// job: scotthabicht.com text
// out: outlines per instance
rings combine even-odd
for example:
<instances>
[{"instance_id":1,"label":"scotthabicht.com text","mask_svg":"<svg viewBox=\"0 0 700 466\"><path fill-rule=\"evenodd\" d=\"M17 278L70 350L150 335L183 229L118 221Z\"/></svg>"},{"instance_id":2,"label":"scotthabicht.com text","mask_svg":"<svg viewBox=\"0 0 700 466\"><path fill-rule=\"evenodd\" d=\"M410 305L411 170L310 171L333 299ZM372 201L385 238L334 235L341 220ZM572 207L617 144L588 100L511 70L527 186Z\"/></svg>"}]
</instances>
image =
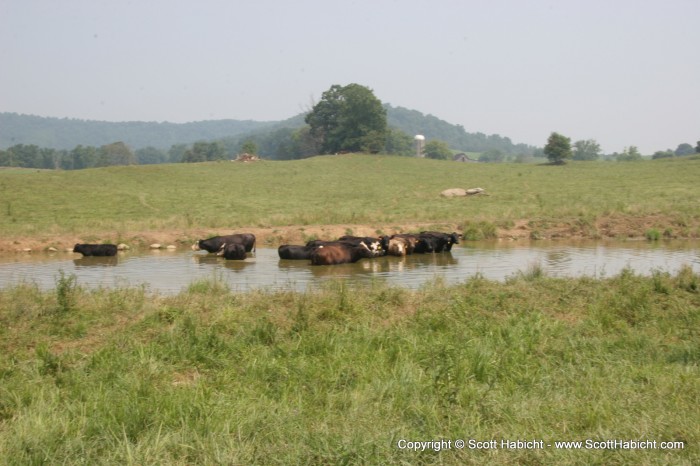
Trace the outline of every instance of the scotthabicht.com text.
<instances>
[{"instance_id":1,"label":"scotthabicht.com text","mask_svg":"<svg viewBox=\"0 0 700 466\"><path fill-rule=\"evenodd\" d=\"M456 449L461 450L467 449L472 450L490 450L500 449L504 450L527 449L565 449L596 450L661 450L684 449L686 444L681 441L635 440L610 439L606 440L596 440L592 439L560 441L546 441L539 439L519 439L515 440L503 439L478 440L474 439L445 439L421 441L417 440L399 439L396 446L401 450L424 451L436 451Z\"/></svg>"}]
</instances>

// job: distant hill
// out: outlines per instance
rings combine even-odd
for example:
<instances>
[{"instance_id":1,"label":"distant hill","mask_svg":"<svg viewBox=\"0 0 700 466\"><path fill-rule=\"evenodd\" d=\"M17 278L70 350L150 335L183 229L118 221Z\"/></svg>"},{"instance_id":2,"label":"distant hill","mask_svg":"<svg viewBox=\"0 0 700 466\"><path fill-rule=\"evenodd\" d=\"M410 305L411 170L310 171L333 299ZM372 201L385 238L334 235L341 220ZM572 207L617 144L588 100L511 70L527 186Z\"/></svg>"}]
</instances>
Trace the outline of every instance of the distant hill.
<instances>
[{"instance_id":1,"label":"distant hill","mask_svg":"<svg viewBox=\"0 0 700 466\"><path fill-rule=\"evenodd\" d=\"M251 137L263 145L264 135L285 133L305 125L303 113L285 120L263 122L248 120L215 120L185 123L151 122L114 122L33 116L14 113L0 113L0 150L19 144L32 144L44 148L63 149L70 150L79 145L98 147L120 141L135 150L151 146L165 151L175 144L191 144L198 141L225 140L239 142ZM515 144L507 137L466 132L462 126L451 124L432 115L425 115L417 111L385 104L389 126L399 129L409 135L422 134L429 140L434 139L444 141L453 149L470 152L483 152L489 150L499 150L506 154L532 154L536 147L520 144Z\"/></svg>"},{"instance_id":2,"label":"distant hill","mask_svg":"<svg viewBox=\"0 0 700 466\"><path fill-rule=\"evenodd\" d=\"M79 145L97 147L119 141L123 142L133 149L137 149L150 146L166 150L174 144L187 144L202 140L214 140L242 134L272 126L279 122L260 122L248 120L217 120L186 123L181 124L164 122L113 122L60 118L43 117L13 113L0 113L0 150L18 144L33 144L39 147L70 150Z\"/></svg>"},{"instance_id":3,"label":"distant hill","mask_svg":"<svg viewBox=\"0 0 700 466\"><path fill-rule=\"evenodd\" d=\"M469 133L460 125L451 124L432 115L425 115L420 112L400 107L395 107L385 104L387 111L387 118L389 126L398 128L410 135L420 134L425 136L427 140L435 139L448 143L451 148L469 152L483 152L489 150L499 150L507 154L522 154L531 155L536 148L525 144L515 144L508 138L496 134L488 135L479 132L475 133Z\"/></svg>"}]
</instances>

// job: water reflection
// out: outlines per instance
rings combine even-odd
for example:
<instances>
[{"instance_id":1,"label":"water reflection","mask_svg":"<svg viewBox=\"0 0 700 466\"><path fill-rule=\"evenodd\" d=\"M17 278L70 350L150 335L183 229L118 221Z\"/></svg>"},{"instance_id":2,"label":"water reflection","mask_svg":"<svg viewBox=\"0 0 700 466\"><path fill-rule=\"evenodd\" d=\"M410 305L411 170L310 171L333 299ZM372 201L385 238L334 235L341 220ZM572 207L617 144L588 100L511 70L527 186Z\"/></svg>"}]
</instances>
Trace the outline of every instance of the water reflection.
<instances>
[{"instance_id":1,"label":"water reflection","mask_svg":"<svg viewBox=\"0 0 700 466\"><path fill-rule=\"evenodd\" d=\"M108 287L145 284L154 292L177 293L195 281L215 276L223 278L234 290L243 291L256 288L304 290L321 286L326 280L339 278L361 283L379 279L398 286L418 288L440 275L446 283L459 283L477 274L493 280L502 280L538 265L549 276L585 276L602 277L616 275L625 267L641 274L650 274L654 269L674 273L684 265L690 265L695 272L700 272L700 241L670 243L523 243L515 242L467 243L454 248L451 253L419 254L403 257L384 257L361 260L357 263L332 266L311 266L308 261L279 260L276 248L260 249L242 261L233 261L202 252L163 251L127 252L114 257L78 257L69 253L45 254L16 254L0 255L0 288L25 281L34 282L44 289L52 289L60 272L75 274L80 285Z\"/></svg>"},{"instance_id":2,"label":"water reflection","mask_svg":"<svg viewBox=\"0 0 700 466\"><path fill-rule=\"evenodd\" d=\"M118 265L119 260L117 256L87 256L85 257L77 258L73 260L74 267L97 267L114 266Z\"/></svg>"}]
</instances>

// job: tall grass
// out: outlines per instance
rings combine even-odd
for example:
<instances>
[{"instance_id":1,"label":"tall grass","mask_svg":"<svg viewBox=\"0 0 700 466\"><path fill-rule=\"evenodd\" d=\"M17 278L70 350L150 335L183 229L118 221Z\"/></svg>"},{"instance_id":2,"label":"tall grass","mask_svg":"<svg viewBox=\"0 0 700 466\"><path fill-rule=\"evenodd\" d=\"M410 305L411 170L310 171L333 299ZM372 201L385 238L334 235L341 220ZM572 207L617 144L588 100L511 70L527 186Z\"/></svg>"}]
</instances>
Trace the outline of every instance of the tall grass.
<instances>
[{"instance_id":1,"label":"tall grass","mask_svg":"<svg viewBox=\"0 0 700 466\"><path fill-rule=\"evenodd\" d=\"M232 293L213 278L171 298L147 294L142 289L92 290L66 286L72 296L67 312L46 312L59 306L60 292L43 292L29 284L0 291L0 463L9 464L507 464L695 464L699 463L700 373L700 299L697 276L688 268L675 275L658 273L646 278L627 271L609 279L554 279L532 271L499 283L476 277L453 287L438 281L413 292L376 282L358 288L332 281L321 291ZM669 450L478 449L409 451L397 448L400 439L412 441L447 440L543 440L545 444L563 440L632 440L681 441L685 448Z\"/></svg>"},{"instance_id":2,"label":"tall grass","mask_svg":"<svg viewBox=\"0 0 700 466\"><path fill-rule=\"evenodd\" d=\"M352 155L319 157L295 161L263 161L251 164L224 162L146 166L114 167L65 172L45 171L28 173L0 172L0 196L4 200L0 212L0 234L47 236L60 233L109 234L112 241L136 231L202 228L228 230L243 227L266 227L321 224L375 224L380 227L395 222L481 222L485 225L501 225L521 219L531 220L539 226L563 221L586 230L601 216L638 216L660 214L675 225L659 225L661 231L672 226L677 235L692 235L697 226L700 165L697 160L662 160L633 164L601 162L574 162L557 167L531 164L469 164L391 156ZM455 199L442 198L439 193L447 187L483 187L489 195Z\"/></svg>"}]
</instances>

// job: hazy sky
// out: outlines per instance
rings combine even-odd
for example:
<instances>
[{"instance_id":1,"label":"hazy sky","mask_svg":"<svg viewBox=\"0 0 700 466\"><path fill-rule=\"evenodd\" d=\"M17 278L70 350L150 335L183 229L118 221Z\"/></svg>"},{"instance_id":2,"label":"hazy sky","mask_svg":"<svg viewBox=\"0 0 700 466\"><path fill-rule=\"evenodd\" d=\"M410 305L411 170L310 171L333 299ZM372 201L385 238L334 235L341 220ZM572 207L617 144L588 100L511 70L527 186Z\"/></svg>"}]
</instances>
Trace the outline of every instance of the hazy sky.
<instances>
[{"instance_id":1,"label":"hazy sky","mask_svg":"<svg viewBox=\"0 0 700 466\"><path fill-rule=\"evenodd\" d=\"M460 0L257 1L215 0L0 0L0 111L47 116L114 121L160 121L181 122L218 119L282 120L309 109L331 85L355 83L368 86L380 101L430 114L473 132L496 133L522 143L543 146L553 130L573 139L596 139L607 154L635 144L644 155L700 140L700 0Z\"/></svg>"}]
</instances>

